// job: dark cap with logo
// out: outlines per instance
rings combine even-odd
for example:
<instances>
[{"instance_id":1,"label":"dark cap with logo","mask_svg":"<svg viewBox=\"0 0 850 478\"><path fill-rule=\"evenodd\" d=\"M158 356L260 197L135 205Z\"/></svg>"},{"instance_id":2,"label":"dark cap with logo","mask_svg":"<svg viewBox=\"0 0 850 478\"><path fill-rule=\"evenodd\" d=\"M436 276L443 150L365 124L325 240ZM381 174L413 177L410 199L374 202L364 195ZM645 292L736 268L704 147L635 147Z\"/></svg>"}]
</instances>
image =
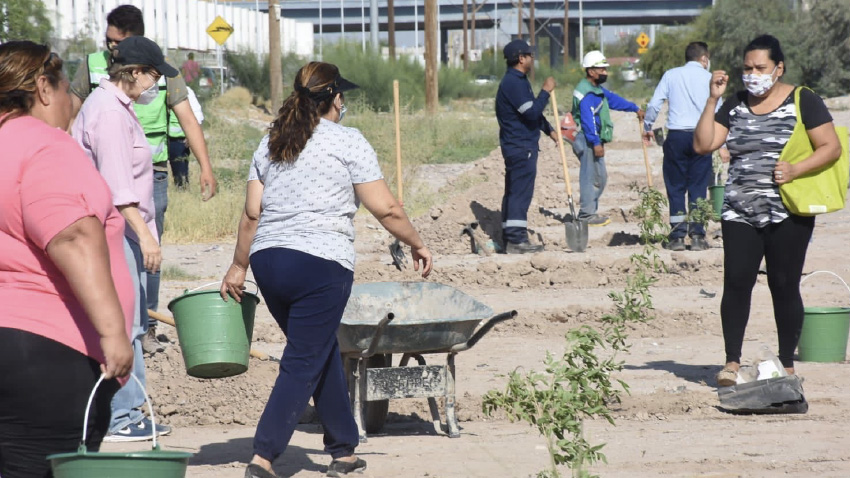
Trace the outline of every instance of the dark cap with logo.
<instances>
[{"instance_id":1,"label":"dark cap with logo","mask_svg":"<svg viewBox=\"0 0 850 478\"><path fill-rule=\"evenodd\" d=\"M114 49L112 53L113 57L113 62L120 65L143 65L153 67L161 74L167 77L172 78L178 76L178 71L166 62L163 54L159 46L154 42L142 36L131 36L120 42Z\"/></svg>"},{"instance_id":2,"label":"dark cap with logo","mask_svg":"<svg viewBox=\"0 0 850 478\"><path fill-rule=\"evenodd\" d=\"M533 54L533 50L528 44L528 43L521 39L515 39L510 42L505 46L503 51L505 59L509 61L518 59L520 55L527 54Z\"/></svg>"}]
</instances>

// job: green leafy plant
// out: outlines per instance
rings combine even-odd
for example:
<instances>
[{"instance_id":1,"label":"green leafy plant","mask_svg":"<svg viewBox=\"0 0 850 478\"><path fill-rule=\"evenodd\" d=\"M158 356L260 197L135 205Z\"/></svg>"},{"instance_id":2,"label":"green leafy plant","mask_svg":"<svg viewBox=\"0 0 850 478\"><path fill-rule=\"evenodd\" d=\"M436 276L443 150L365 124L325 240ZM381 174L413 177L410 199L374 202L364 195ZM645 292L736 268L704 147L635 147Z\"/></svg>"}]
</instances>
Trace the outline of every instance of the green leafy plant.
<instances>
[{"instance_id":1,"label":"green leafy plant","mask_svg":"<svg viewBox=\"0 0 850 478\"><path fill-rule=\"evenodd\" d=\"M617 358L617 353L628 350L627 326L631 323L644 323L652 319L653 304L649 288L658 280L657 274L667 271L657 252L657 244L665 240L669 229L664 219L666 198L655 188L642 188L632 185L632 190L639 191L639 202L635 212L640 220L640 236L644 245L641 251L631 256L632 267L623 291L608 293L615 306L614 312L601 318L602 332L585 325L567 332L565 350L559 359L547 351L544 361L544 372L531 371L523 374L516 370L508 374L508 383L504 391L490 391L484 396L483 407L485 413L491 415L497 410L504 410L510 420L523 420L536 427L546 441L550 459L549 467L539 473L538 477L556 478L560 476L557 466L566 463L573 471L574 476L587 477L592 476L584 467L607 459L601 451L605 444L590 444L583 435L583 419L600 417L614 425L610 404L619 403L622 392L629 392L628 384L621 380L612 380L611 374L622 370L624 363ZM615 352L603 360L598 355L604 348Z\"/></svg>"}]
</instances>

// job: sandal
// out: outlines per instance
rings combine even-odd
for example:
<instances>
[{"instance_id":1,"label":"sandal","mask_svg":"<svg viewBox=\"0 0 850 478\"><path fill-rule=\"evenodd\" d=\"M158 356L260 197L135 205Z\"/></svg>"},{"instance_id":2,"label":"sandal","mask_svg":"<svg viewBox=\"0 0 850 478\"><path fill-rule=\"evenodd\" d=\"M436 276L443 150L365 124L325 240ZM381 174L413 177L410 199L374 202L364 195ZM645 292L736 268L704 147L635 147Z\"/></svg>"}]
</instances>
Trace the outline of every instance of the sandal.
<instances>
[{"instance_id":1,"label":"sandal","mask_svg":"<svg viewBox=\"0 0 850 478\"><path fill-rule=\"evenodd\" d=\"M724 367L721 371L717 373L716 378L718 386L723 387L727 387L735 385L737 382L738 372L727 367Z\"/></svg>"}]
</instances>

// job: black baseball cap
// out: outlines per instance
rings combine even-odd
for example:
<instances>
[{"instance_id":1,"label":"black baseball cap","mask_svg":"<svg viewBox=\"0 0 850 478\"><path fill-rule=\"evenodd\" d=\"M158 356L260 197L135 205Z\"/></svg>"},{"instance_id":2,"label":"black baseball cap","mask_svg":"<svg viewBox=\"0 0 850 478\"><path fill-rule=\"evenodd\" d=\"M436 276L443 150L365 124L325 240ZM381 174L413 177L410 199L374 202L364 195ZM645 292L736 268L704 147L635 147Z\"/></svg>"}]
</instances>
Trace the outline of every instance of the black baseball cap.
<instances>
[{"instance_id":1,"label":"black baseball cap","mask_svg":"<svg viewBox=\"0 0 850 478\"><path fill-rule=\"evenodd\" d=\"M521 39L515 39L508 43L504 48L504 56L506 60L513 60L518 59L520 55L525 54L533 54L533 50L528 44L528 43Z\"/></svg>"},{"instance_id":2,"label":"black baseball cap","mask_svg":"<svg viewBox=\"0 0 850 478\"><path fill-rule=\"evenodd\" d=\"M118 43L113 52L113 62L122 65L146 65L154 68L161 74L167 77L172 78L178 76L178 71L166 62L163 54L159 46L154 42L142 36L131 36Z\"/></svg>"}]
</instances>

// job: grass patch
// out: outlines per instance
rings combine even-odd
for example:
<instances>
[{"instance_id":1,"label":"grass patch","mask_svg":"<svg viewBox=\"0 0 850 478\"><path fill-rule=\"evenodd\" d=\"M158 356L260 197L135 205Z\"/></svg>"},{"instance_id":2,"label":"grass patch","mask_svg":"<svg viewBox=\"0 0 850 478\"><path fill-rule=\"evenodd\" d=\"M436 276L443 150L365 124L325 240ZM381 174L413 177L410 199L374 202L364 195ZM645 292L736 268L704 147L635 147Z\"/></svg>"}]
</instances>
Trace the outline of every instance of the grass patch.
<instances>
[{"instance_id":1,"label":"grass patch","mask_svg":"<svg viewBox=\"0 0 850 478\"><path fill-rule=\"evenodd\" d=\"M193 274L187 272L178 266L172 265L165 265L161 271L161 279L167 281L192 281L201 280L200 276Z\"/></svg>"}]
</instances>

